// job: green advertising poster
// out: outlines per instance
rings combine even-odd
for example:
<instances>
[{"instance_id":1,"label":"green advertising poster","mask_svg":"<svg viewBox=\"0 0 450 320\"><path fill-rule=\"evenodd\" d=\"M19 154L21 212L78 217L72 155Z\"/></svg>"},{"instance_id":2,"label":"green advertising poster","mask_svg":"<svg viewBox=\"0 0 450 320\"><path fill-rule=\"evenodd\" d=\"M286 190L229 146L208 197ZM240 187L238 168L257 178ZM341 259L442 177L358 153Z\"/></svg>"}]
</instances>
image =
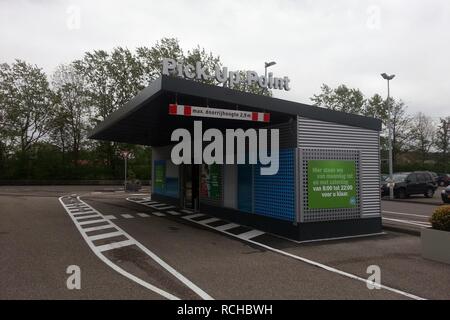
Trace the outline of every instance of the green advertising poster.
<instances>
[{"instance_id":1,"label":"green advertising poster","mask_svg":"<svg viewBox=\"0 0 450 320\"><path fill-rule=\"evenodd\" d=\"M166 166L165 161L161 160L159 161L155 161L155 183L154 188L155 186L155 191L162 192L164 192L165 188L165 186Z\"/></svg>"},{"instance_id":2,"label":"green advertising poster","mask_svg":"<svg viewBox=\"0 0 450 320\"><path fill-rule=\"evenodd\" d=\"M220 181L221 177L220 172L220 166L216 164L212 164L210 167L210 182L209 180L210 188L210 198L215 199L220 199L221 192L220 187Z\"/></svg>"},{"instance_id":3,"label":"green advertising poster","mask_svg":"<svg viewBox=\"0 0 450 320\"><path fill-rule=\"evenodd\" d=\"M203 164L201 168L200 187L200 195L207 198L214 200L219 200L221 196L221 169L219 165L215 164L209 165Z\"/></svg>"},{"instance_id":4,"label":"green advertising poster","mask_svg":"<svg viewBox=\"0 0 450 320\"><path fill-rule=\"evenodd\" d=\"M341 160L308 160L308 209L351 208L355 208L357 203L356 182L356 165L355 161Z\"/></svg>"}]
</instances>

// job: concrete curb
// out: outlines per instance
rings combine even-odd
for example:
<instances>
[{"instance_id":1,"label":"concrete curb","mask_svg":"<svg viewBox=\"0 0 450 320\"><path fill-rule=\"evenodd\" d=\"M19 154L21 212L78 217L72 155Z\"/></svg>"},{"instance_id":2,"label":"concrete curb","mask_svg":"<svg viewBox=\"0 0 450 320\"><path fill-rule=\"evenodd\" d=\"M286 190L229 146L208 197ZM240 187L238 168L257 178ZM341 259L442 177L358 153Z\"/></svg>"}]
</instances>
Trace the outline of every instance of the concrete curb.
<instances>
[{"instance_id":1,"label":"concrete curb","mask_svg":"<svg viewBox=\"0 0 450 320\"><path fill-rule=\"evenodd\" d=\"M402 233L420 237L421 233L421 231L419 230L410 229L401 227L399 226L384 225L383 224L382 229L385 230Z\"/></svg>"}]
</instances>

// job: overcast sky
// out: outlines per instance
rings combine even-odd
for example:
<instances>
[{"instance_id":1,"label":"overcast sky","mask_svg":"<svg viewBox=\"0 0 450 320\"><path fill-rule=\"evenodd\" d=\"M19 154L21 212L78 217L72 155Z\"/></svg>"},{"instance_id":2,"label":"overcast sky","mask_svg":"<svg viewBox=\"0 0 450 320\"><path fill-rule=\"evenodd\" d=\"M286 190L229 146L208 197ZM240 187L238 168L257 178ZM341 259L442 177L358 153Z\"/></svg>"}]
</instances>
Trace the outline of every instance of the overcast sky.
<instances>
[{"instance_id":1,"label":"overcast sky","mask_svg":"<svg viewBox=\"0 0 450 320\"><path fill-rule=\"evenodd\" d=\"M392 95L405 101L411 113L421 111L436 118L450 115L450 1L446 0L402 0L368 1L346 0L283 1L269 0L240 1L222 0L217 1L123 0L86 1L30 0L0 0L0 62L11 62L17 58L36 64L50 74L59 63L66 63L81 57L85 51L123 46L133 49L138 46L151 46L161 37L177 37L184 49L190 49L198 44L218 55L229 69L246 69L264 72L264 61L275 60L278 64L270 68L275 76L290 76L292 91L275 91L275 97L307 103L312 95L319 92L322 82L332 86L343 84L361 89L367 97L377 92L383 96L387 95L386 84L379 74L384 72L397 74L391 84Z\"/></svg>"}]
</instances>

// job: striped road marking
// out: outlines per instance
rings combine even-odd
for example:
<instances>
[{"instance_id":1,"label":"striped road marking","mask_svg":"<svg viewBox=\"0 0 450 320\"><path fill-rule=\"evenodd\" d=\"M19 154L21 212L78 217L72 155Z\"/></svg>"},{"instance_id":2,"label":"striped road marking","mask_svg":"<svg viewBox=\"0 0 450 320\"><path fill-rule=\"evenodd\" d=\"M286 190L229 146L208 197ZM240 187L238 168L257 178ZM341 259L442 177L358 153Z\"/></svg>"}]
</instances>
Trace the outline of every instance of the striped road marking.
<instances>
[{"instance_id":1,"label":"striped road marking","mask_svg":"<svg viewBox=\"0 0 450 320\"><path fill-rule=\"evenodd\" d=\"M176 211L167 211L167 213L169 213L171 215L177 216L181 215L181 213Z\"/></svg>"},{"instance_id":2,"label":"striped road marking","mask_svg":"<svg viewBox=\"0 0 450 320\"><path fill-rule=\"evenodd\" d=\"M113 231L115 232L105 233L91 236L88 238L92 241L109 238L119 236L123 234L119 231Z\"/></svg>"},{"instance_id":3,"label":"striped road marking","mask_svg":"<svg viewBox=\"0 0 450 320\"><path fill-rule=\"evenodd\" d=\"M215 222L221 220L217 218L209 218L209 219L198 221L198 223L205 224L207 224Z\"/></svg>"},{"instance_id":4,"label":"striped road marking","mask_svg":"<svg viewBox=\"0 0 450 320\"><path fill-rule=\"evenodd\" d=\"M191 219L203 216L207 216L204 214L202 214L198 213L200 214L196 214L188 215L183 217L184 219L191 220Z\"/></svg>"},{"instance_id":5,"label":"striped road marking","mask_svg":"<svg viewBox=\"0 0 450 320\"><path fill-rule=\"evenodd\" d=\"M229 224L222 225L215 228L215 229L220 231L224 231L237 227L241 226L240 225L233 223L227 223Z\"/></svg>"},{"instance_id":6,"label":"striped road marking","mask_svg":"<svg viewBox=\"0 0 450 320\"><path fill-rule=\"evenodd\" d=\"M258 230L250 230L250 231L236 235L241 239L246 240L248 240L255 237L265 234L265 232Z\"/></svg>"},{"instance_id":7,"label":"striped road marking","mask_svg":"<svg viewBox=\"0 0 450 320\"><path fill-rule=\"evenodd\" d=\"M138 216L145 218L150 217L148 214L144 213L137 213Z\"/></svg>"},{"instance_id":8,"label":"striped road marking","mask_svg":"<svg viewBox=\"0 0 450 320\"><path fill-rule=\"evenodd\" d=\"M163 203L160 203L156 204L150 206L155 208L167 206L167 204Z\"/></svg>"},{"instance_id":9,"label":"striped road marking","mask_svg":"<svg viewBox=\"0 0 450 320\"><path fill-rule=\"evenodd\" d=\"M155 209L162 210L166 210L175 208L175 206L168 206L160 207L160 206Z\"/></svg>"},{"instance_id":10,"label":"striped road marking","mask_svg":"<svg viewBox=\"0 0 450 320\"><path fill-rule=\"evenodd\" d=\"M155 211L156 212L152 212L152 214L159 217L162 217L167 216L163 213L159 212Z\"/></svg>"},{"instance_id":11,"label":"striped road marking","mask_svg":"<svg viewBox=\"0 0 450 320\"><path fill-rule=\"evenodd\" d=\"M165 262L159 257L136 240L110 220L103 219L95 222L103 222L102 226L98 229L100 226L95 226L83 228L83 225L96 224L91 221L87 222L78 222L70 213L70 209L66 207L66 205L63 200L74 200L73 195L72 198L66 197L60 197L59 200L61 204L69 215L78 230L87 244L97 257L114 270L131 280L152 291L170 300L179 300L178 297L147 282L132 274L126 271L102 254L102 252L124 247L135 246L141 250L150 258L175 277L199 296L203 299L213 300L213 298L200 288ZM118 236L122 236L126 238L125 240L97 246L92 242L96 239L98 239L99 235L88 236L86 232L93 231L95 227L99 230L107 227L115 228L117 232L111 232L105 239ZM89 206L78 197L77 198L78 203L84 204L93 210L100 216L102 215L100 212Z\"/></svg>"},{"instance_id":12,"label":"striped road marking","mask_svg":"<svg viewBox=\"0 0 450 320\"><path fill-rule=\"evenodd\" d=\"M342 276L369 284L373 284L369 280L364 278L335 268L321 263L287 252L253 240L250 238L256 237L258 230L252 230L245 233L236 235L225 231L240 226L233 223L229 223L221 226L215 227L205 224L200 221L190 220L193 218L202 216L204 214L191 214L193 215L184 216L183 218L196 223L201 224L207 227L221 232L228 235L258 246L279 254L283 255L302 262ZM395 288L384 285L380 285L380 288L416 300L425 300L424 298ZM189 214L193 212L189 210L184 209L180 211ZM425 227L424 223L422 222L418 225ZM408 222L405 220L400 220L404 223ZM127 199L129 201L133 201L128 199Z\"/></svg>"}]
</instances>

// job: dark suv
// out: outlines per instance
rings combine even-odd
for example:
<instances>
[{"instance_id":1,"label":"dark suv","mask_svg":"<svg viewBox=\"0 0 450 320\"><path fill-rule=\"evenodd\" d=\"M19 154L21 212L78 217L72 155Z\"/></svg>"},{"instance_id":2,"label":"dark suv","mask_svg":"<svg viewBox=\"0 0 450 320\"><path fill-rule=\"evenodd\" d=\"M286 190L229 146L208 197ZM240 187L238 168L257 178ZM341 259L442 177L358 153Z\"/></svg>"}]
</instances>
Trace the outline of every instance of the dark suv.
<instances>
[{"instance_id":1,"label":"dark suv","mask_svg":"<svg viewBox=\"0 0 450 320\"><path fill-rule=\"evenodd\" d=\"M402 173L395 173L393 176L393 180L394 181L390 182L388 177L382 184L381 188L381 192L382 196L389 195L389 187L391 183L393 184L394 192L395 197L400 198L405 198L410 195L419 194L423 194L425 197L430 198L434 196L434 193L437 188L437 185L432 175L428 172L404 172Z\"/></svg>"}]
</instances>

